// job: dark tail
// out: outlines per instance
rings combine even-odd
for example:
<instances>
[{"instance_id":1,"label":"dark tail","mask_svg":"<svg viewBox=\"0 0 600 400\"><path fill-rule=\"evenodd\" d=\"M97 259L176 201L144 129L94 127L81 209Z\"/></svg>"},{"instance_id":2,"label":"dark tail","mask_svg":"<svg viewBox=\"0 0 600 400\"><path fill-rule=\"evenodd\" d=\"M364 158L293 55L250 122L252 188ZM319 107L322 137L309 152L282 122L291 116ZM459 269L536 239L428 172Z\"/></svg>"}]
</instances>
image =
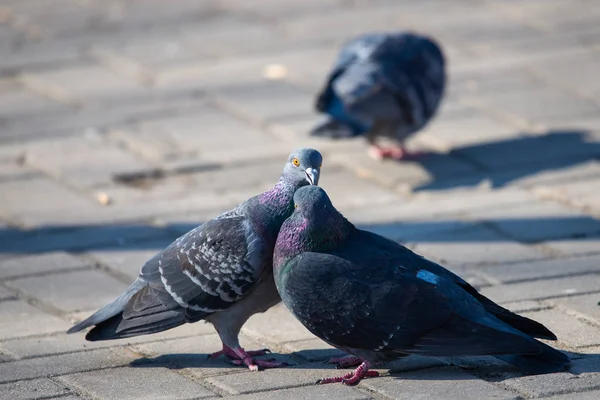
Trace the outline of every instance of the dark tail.
<instances>
[{"instance_id":1,"label":"dark tail","mask_svg":"<svg viewBox=\"0 0 600 400\"><path fill-rule=\"evenodd\" d=\"M564 371L570 366L570 360L567 355L551 347L540 342L539 344L542 346L542 351L540 354L532 355L497 355L496 357L518 368L524 372L532 374L543 374Z\"/></svg>"},{"instance_id":2,"label":"dark tail","mask_svg":"<svg viewBox=\"0 0 600 400\"><path fill-rule=\"evenodd\" d=\"M101 309L86 319L75 325L66 332L71 334L82 330L93 325L96 325L122 312L129 301L133 296L145 287L147 283L139 279L135 280L125 292L114 301Z\"/></svg>"}]
</instances>

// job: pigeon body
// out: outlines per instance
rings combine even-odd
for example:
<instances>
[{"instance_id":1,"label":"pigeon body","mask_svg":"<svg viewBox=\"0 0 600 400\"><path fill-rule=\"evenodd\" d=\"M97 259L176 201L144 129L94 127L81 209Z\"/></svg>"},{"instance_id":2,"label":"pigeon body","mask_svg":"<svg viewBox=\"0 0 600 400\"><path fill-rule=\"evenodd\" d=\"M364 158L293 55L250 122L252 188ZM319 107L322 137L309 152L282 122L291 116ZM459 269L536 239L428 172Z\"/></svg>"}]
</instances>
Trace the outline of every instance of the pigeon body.
<instances>
[{"instance_id":1,"label":"pigeon body","mask_svg":"<svg viewBox=\"0 0 600 400\"><path fill-rule=\"evenodd\" d=\"M263 312L280 301L273 279L272 270L272 253L280 226L293 210L293 192L302 185L317 184L322 160L320 153L312 149L300 149L290 155L280 179L273 189L254 197L183 235L148 261L141 269L139 276L120 297L68 331L73 333L94 325L85 338L91 341L116 339L160 332L183 324L204 320L213 323L223 342L223 350L214 355L225 354L238 358L255 371L261 363L253 360L239 345L238 336L241 327L249 317L258 312ZM264 361L262 366L276 366Z\"/></svg>"},{"instance_id":2,"label":"pigeon body","mask_svg":"<svg viewBox=\"0 0 600 400\"><path fill-rule=\"evenodd\" d=\"M445 268L418 255L396 242L370 232L357 229L336 210L323 190L311 187L298 189L294 198L296 209L280 230L274 253L274 271L277 288L286 306L312 333L334 346L358 357L364 361L355 372L340 378L327 378L322 383L341 381L344 377L346 383L355 383L363 377L375 375L367 370L371 365L415 354L430 356L464 356L493 355L529 373L545 373L564 370L570 361L566 355L533 338L556 339L554 334L537 322L510 312L479 293L465 281Z\"/></svg>"},{"instance_id":3,"label":"pigeon body","mask_svg":"<svg viewBox=\"0 0 600 400\"><path fill-rule=\"evenodd\" d=\"M387 33L362 35L350 41L343 47L323 89L317 96L316 110L327 115L326 120L318 125L311 133L316 136L339 138L365 135L375 150L383 148L376 143L379 136L391 138L399 144L395 158L401 158L407 154L403 147L403 143L409 136L423 128L434 115L443 97L445 86L445 61L442 51L432 39L411 33ZM395 155L386 153L379 152L380 156Z\"/></svg>"}]
</instances>

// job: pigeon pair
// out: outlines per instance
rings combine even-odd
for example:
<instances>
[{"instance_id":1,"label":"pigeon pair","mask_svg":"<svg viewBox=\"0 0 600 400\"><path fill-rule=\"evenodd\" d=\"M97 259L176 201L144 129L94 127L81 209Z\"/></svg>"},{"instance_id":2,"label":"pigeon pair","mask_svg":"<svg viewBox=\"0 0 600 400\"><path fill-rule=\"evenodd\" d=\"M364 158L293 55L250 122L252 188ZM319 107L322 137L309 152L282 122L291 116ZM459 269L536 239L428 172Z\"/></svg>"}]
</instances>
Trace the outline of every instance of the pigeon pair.
<instances>
[{"instance_id":1,"label":"pigeon pair","mask_svg":"<svg viewBox=\"0 0 600 400\"><path fill-rule=\"evenodd\" d=\"M418 156L406 150L404 143L410 136L420 130L432 119L440 104L445 90L445 61L441 49L432 39L411 33L366 34L350 41L343 47L323 88L317 96L315 107L317 111L326 114L326 118L312 130L311 135L334 138L345 138L365 135L371 146L368 154L377 159L390 158L399 160ZM390 139L397 144L385 147L381 145L381 138Z\"/></svg>"},{"instance_id":2,"label":"pigeon pair","mask_svg":"<svg viewBox=\"0 0 600 400\"><path fill-rule=\"evenodd\" d=\"M358 230L335 209L324 191L317 186L322 162L322 155L314 149L300 149L290 155L280 179L274 188L253 198L182 236L147 262L134 282L120 297L68 331L73 333L94 325L85 338L91 341L115 339L154 333L204 319L214 325L223 343L223 349L210 356L226 355L253 370L285 365L271 360L257 360L252 356L264 354L266 350L246 351L239 345L238 334L243 324L253 314L266 311L281 300L310 331L327 342L353 355L341 362L347 366L360 364L356 370L342 377L322 379L321 383L340 382L354 384L364 377L378 375L368 367L378 363L413 354L443 356L492 354L528 372L543 373L563 370L568 364L568 357L533 338L556 339L555 335L539 323L512 313L481 295L465 281L444 268L417 255L399 244L372 233Z\"/></svg>"}]
</instances>

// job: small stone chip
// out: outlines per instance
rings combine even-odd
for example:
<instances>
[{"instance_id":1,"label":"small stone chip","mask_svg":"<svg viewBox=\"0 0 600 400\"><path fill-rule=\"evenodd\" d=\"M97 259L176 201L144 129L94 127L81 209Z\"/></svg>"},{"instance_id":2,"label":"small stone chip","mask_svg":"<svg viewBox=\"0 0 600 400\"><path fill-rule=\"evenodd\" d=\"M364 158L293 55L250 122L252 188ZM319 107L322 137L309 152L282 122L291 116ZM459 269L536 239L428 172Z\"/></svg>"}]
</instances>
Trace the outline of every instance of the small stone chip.
<instances>
[{"instance_id":1,"label":"small stone chip","mask_svg":"<svg viewBox=\"0 0 600 400\"><path fill-rule=\"evenodd\" d=\"M96 194L96 198L97 200L101 205L105 206L109 205L112 201L111 197L106 193L104 192L99 192Z\"/></svg>"},{"instance_id":2,"label":"small stone chip","mask_svg":"<svg viewBox=\"0 0 600 400\"><path fill-rule=\"evenodd\" d=\"M288 70L286 66L281 64L271 64L264 67L263 72L263 77L270 80L281 80L287 77L288 73Z\"/></svg>"}]
</instances>

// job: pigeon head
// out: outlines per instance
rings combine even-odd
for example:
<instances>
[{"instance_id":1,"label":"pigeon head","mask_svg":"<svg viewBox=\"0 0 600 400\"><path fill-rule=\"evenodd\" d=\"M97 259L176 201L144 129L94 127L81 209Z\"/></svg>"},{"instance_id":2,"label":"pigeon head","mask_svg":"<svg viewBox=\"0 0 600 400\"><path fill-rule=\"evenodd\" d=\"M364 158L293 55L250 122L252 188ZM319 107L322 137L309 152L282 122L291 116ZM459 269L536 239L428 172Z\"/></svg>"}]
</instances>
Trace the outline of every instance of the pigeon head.
<instances>
[{"instance_id":1,"label":"pigeon head","mask_svg":"<svg viewBox=\"0 0 600 400\"><path fill-rule=\"evenodd\" d=\"M318 151L310 148L301 148L291 153L285 166L282 177L287 183L291 183L295 186L318 185L320 170L322 163L322 156Z\"/></svg>"},{"instance_id":2,"label":"pigeon head","mask_svg":"<svg viewBox=\"0 0 600 400\"><path fill-rule=\"evenodd\" d=\"M328 196L324 190L317 186L307 186L298 189L294 195L294 202L295 214L302 217L307 220L322 221L331 219L331 216L336 216L340 214L337 211L333 206Z\"/></svg>"}]
</instances>

